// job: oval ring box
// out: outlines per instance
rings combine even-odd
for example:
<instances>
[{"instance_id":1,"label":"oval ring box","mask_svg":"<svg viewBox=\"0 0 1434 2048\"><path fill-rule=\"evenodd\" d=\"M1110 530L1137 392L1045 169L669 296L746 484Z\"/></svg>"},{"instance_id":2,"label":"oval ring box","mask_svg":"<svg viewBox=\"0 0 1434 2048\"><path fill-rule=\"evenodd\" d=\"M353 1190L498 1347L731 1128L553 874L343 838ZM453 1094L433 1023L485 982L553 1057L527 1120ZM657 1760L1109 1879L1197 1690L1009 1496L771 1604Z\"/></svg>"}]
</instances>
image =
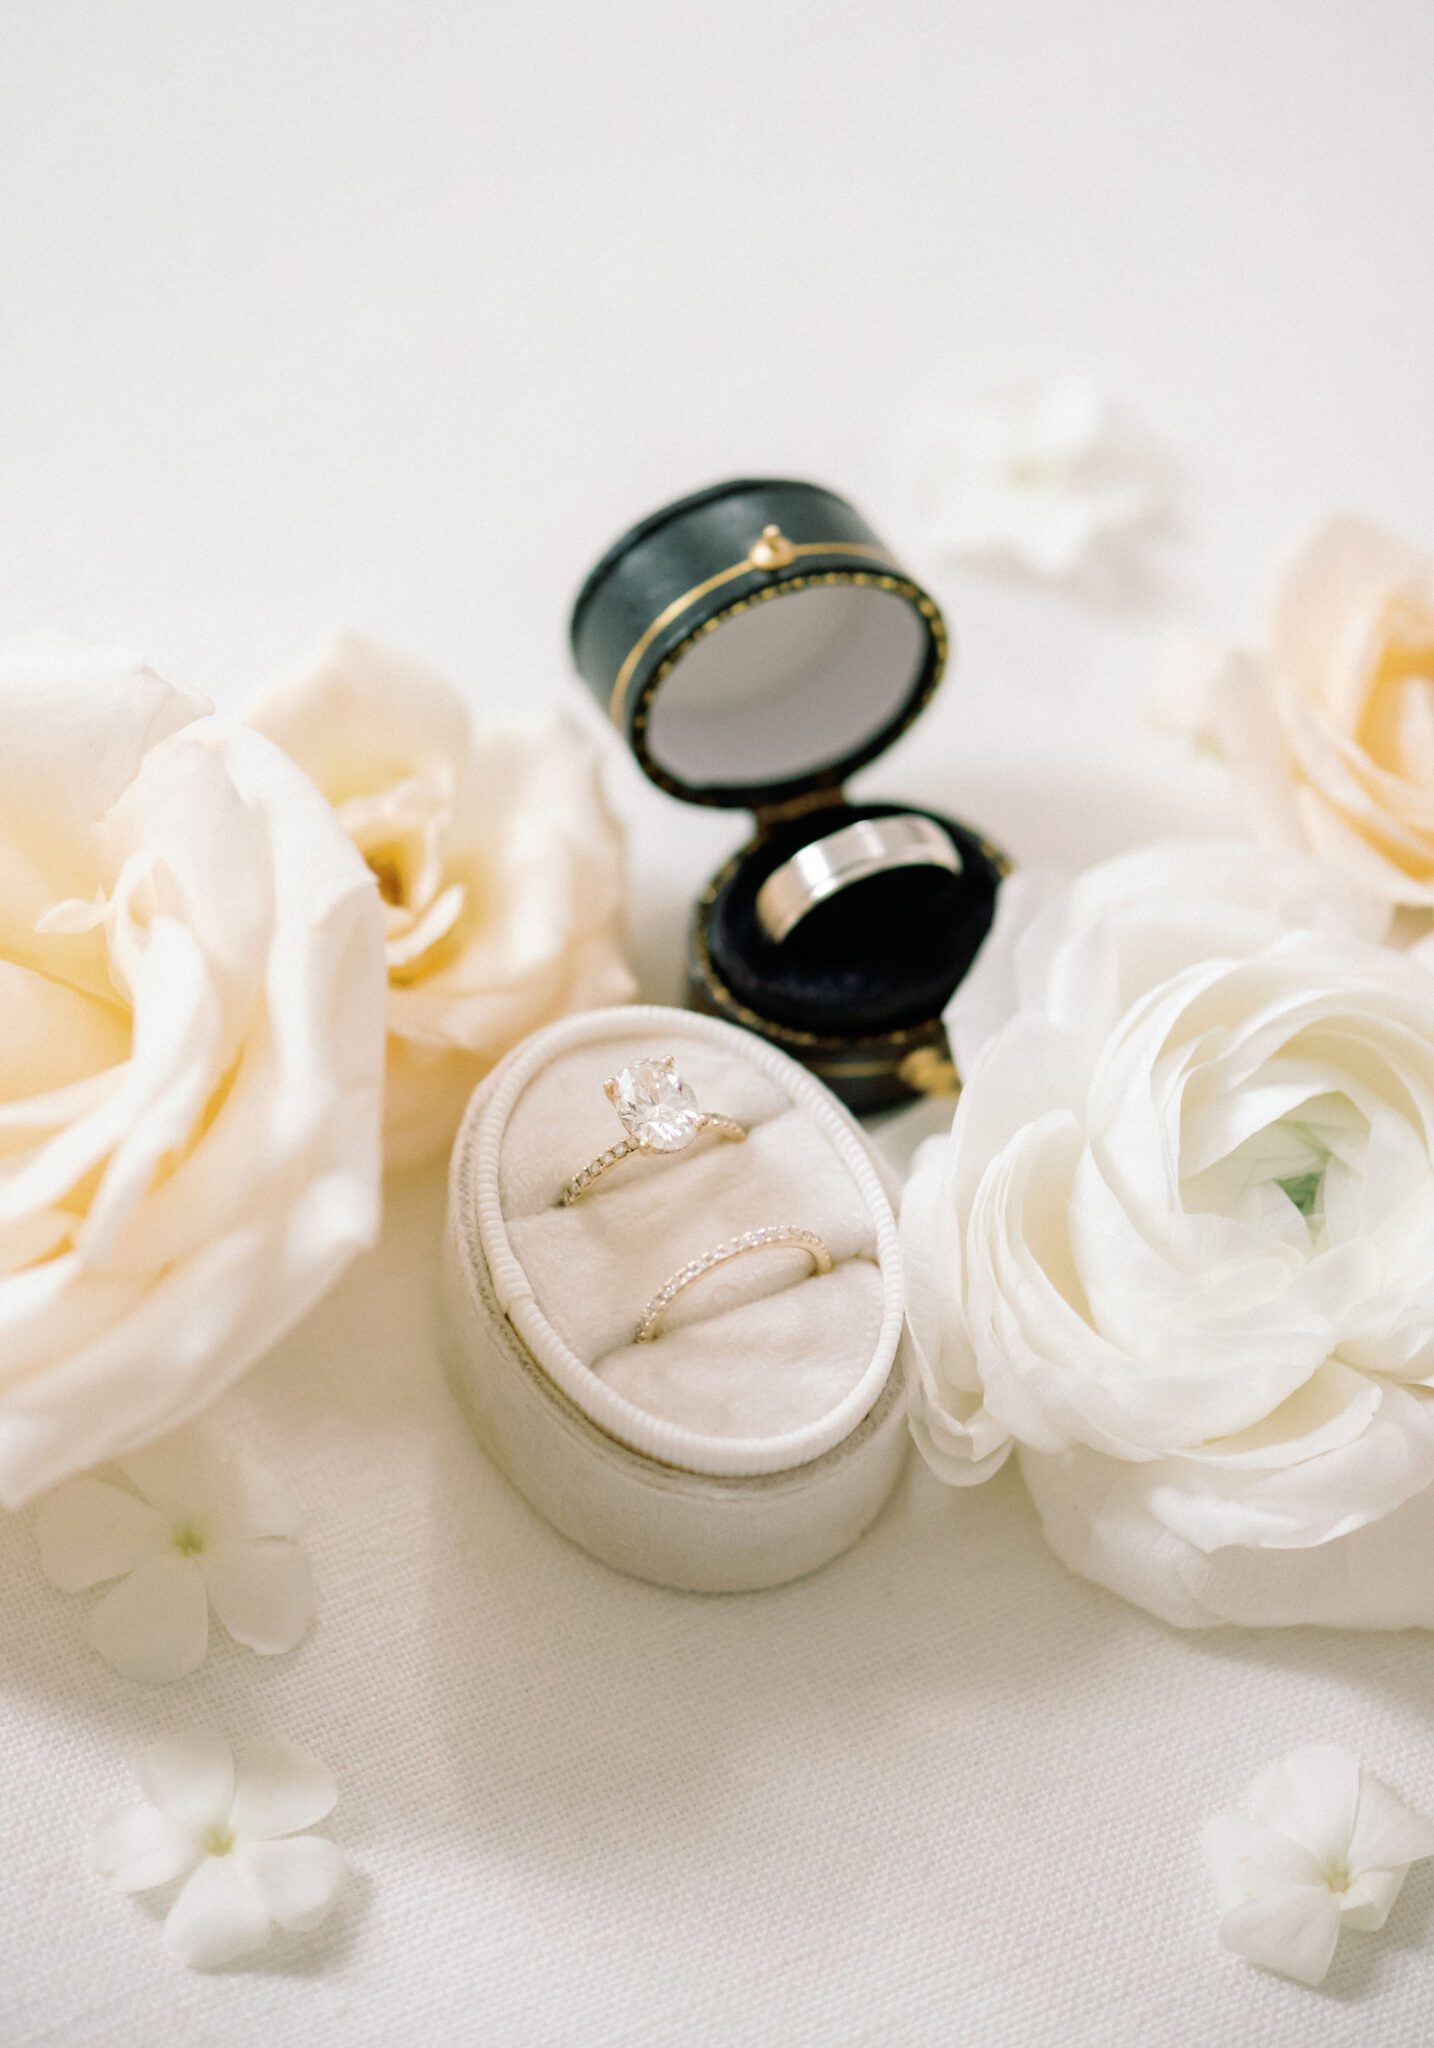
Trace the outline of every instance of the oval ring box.
<instances>
[{"instance_id":1,"label":"oval ring box","mask_svg":"<svg viewBox=\"0 0 1434 2048\"><path fill-rule=\"evenodd\" d=\"M856 1123L825 1088L773 1046L710 1017L667 1008L634 1007L579 1014L539 1031L505 1059L473 1097L452 1156L441 1287L443 1356L451 1380L487 1453L541 1515L589 1552L620 1570L668 1586L703 1592L757 1590L809 1573L849 1546L876 1516L897 1480L909 1444L901 1362L903 1293L889 1181ZM636 1059L673 1055L701 1107L733 1116L749 1133L740 1143L703 1133L684 1152L626 1158L571 1207L559 1200L566 1180L623 1135L602 1082ZM832 1271L817 1276L802 1253L769 1248L711 1271L673 1304L655 1342L632 1342L640 1312L672 1273L725 1240L772 1223L816 1230L832 1253Z\"/></svg>"},{"instance_id":2,"label":"oval ring box","mask_svg":"<svg viewBox=\"0 0 1434 2048\"><path fill-rule=\"evenodd\" d=\"M575 665L653 782L681 801L753 811L756 832L714 877L695 905L688 945L688 994L695 1007L757 1032L819 1074L851 1109L863 1114L958 1085L940 1015L988 931L1007 858L979 832L935 811L920 811L947 831L962 859L959 877L931 867L895 870L827 901L779 945L762 930L755 903L763 881L802 847L858 819L909 812L918 807L847 799L844 780L895 742L930 700L948 663L948 634L939 608L845 499L809 482L745 479L714 486L665 507L630 530L594 566L575 601L570 632Z\"/></svg>"}]
</instances>

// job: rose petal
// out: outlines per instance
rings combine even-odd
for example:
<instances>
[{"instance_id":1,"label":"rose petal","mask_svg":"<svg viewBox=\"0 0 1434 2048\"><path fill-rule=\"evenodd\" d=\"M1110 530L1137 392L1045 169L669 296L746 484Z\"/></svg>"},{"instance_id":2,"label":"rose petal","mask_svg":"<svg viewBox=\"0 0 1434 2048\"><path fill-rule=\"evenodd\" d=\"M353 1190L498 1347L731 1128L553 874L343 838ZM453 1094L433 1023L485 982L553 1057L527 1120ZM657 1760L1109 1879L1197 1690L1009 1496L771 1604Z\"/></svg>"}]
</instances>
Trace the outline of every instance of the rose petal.
<instances>
[{"instance_id":1,"label":"rose petal","mask_svg":"<svg viewBox=\"0 0 1434 2048\"><path fill-rule=\"evenodd\" d=\"M193 1866L201 1853L192 1832L149 1802L118 1804L99 1819L91 1839L91 1860L96 1873L123 1892L139 1892L164 1884Z\"/></svg>"},{"instance_id":2,"label":"rose petal","mask_svg":"<svg viewBox=\"0 0 1434 2048\"><path fill-rule=\"evenodd\" d=\"M252 721L294 756L338 809L339 819L389 883L389 1055L384 1107L388 1164L410 1164L447 1144L470 1089L510 1047L538 1025L565 1012L631 999L633 983L622 954L623 865L621 831L608 809L591 741L573 723L554 719L538 730L476 729L463 693L403 655L348 635L322 646L269 689L249 712Z\"/></svg>"},{"instance_id":3,"label":"rose petal","mask_svg":"<svg viewBox=\"0 0 1434 2048\"><path fill-rule=\"evenodd\" d=\"M0 1276L16 1273L39 1262L49 1260L72 1244L75 1218L64 1210L42 1207L0 1228Z\"/></svg>"},{"instance_id":4,"label":"rose petal","mask_svg":"<svg viewBox=\"0 0 1434 2048\"><path fill-rule=\"evenodd\" d=\"M233 1855L252 1881L273 1920L288 1931L303 1931L318 1926L333 1908L348 1870L345 1857L333 1843L320 1837L304 1836L299 1838L241 1843Z\"/></svg>"},{"instance_id":5,"label":"rose petal","mask_svg":"<svg viewBox=\"0 0 1434 2048\"><path fill-rule=\"evenodd\" d=\"M242 1746L237 1754L231 1823L237 1835L247 1840L266 1840L288 1835L315 1824L330 1812L338 1799L337 1781L322 1762L298 1746L278 1738L266 1738Z\"/></svg>"},{"instance_id":6,"label":"rose petal","mask_svg":"<svg viewBox=\"0 0 1434 2048\"><path fill-rule=\"evenodd\" d=\"M145 987L136 991L132 1054L123 1089L109 1104L114 1139L77 1239L86 1260L101 1266L113 1253L122 1231L150 1189L165 1157L183 1150L199 1135L200 1121L223 1073L223 1010L208 967L193 934L171 916L157 916L148 929L144 955ZM62 1137L52 1149L63 1152L67 1141Z\"/></svg>"},{"instance_id":7,"label":"rose petal","mask_svg":"<svg viewBox=\"0 0 1434 2048\"><path fill-rule=\"evenodd\" d=\"M205 1857L189 1878L166 1918L164 1945L178 1961L198 1970L218 1967L262 1948L270 1937L270 1917L256 1885L235 1854Z\"/></svg>"},{"instance_id":8,"label":"rose petal","mask_svg":"<svg viewBox=\"0 0 1434 2048\"><path fill-rule=\"evenodd\" d=\"M1365 519L1344 515L1327 520L1306 540L1287 567L1273 605L1269 634L1272 653L1300 699L1317 701L1323 696L1333 657L1349 645L1349 631L1390 586L1418 578L1426 569L1424 557L1411 545ZM1352 718L1357 706L1346 706Z\"/></svg>"},{"instance_id":9,"label":"rose petal","mask_svg":"<svg viewBox=\"0 0 1434 2048\"><path fill-rule=\"evenodd\" d=\"M1434 627L1434 582L1428 557L1360 522L1345 519L1316 534L1292 567L1277 598L1267 659L1248 662L1245 688L1220 701L1222 739L1264 834L1309 847L1320 859L1390 905L1434 902L1434 794L1427 775L1428 698L1421 657Z\"/></svg>"},{"instance_id":10,"label":"rose petal","mask_svg":"<svg viewBox=\"0 0 1434 2048\"><path fill-rule=\"evenodd\" d=\"M163 1553L169 1540L164 1520L147 1503L106 1482L86 1477L67 1482L41 1500L35 1522L43 1572L63 1592L78 1592L131 1571L147 1560Z\"/></svg>"},{"instance_id":11,"label":"rose petal","mask_svg":"<svg viewBox=\"0 0 1434 2048\"><path fill-rule=\"evenodd\" d=\"M73 1243L0 1277L0 1502L13 1507L62 1480L177 1426L202 1409L317 1298L376 1227L385 991L381 914L372 879L322 796L282 752L253 732L218 718L179 732L196 708L166 717L167 688L154 677L135 687L109 656L54 674L25 652L0 663L8 732L38 773L17 773L13 746L0 761L0 955L107 1004L134 1046L121 1067L26 1106L31 1128L0 1109L0 1210L27 1224L39 1210L73 1209ZM100 885L107 901L103 926L86 932L38 934L33 927L52 902L92 898ZM107 796L98 814L71 799L98 776Z\"/></svg>"},{"instance_id":12,"label":"rose petal","mask_svg":"<svg viewBox=\"0 0 1434 2048\"><path fill-rule=\"evenodd\" d=\"M154 1805L176 1823L192 1832L228 1823L234 1788L234 1763L230 1746L215 1730L197 1729L152 1744L137 1761L136 1773L143 1790Z\"/></svg>"},{"instance_id":13,"label":"rose petal","mask_svg":"<svg viewBox=\"0 0 1434 2048\"><path fill-rule=\"evenodd\" d=\"M1221 1919L1219 1931L1222 1944L1251 1963L1312 1986L1321 1983L1328 1969L1339 1935L1341 1916L1336 1900L1326 1887L1322 1886L1291 1886L1253 1898L1229 1910Z\"/></svg>"},{"instance_id":14,"label":"rose petal","mask_svg":"<svg viewBox=\"0 0 1434 2048\"><path fill-rule=\"evenodd\" d=\"M103 1597L88 1616L87 1633L91 1645L120 1675L151 1684L167 1683L194 1671L204 1659L208 1637L208 1603L203 1580L193 1560L169 1553L141 1565Z\"/></svg>"},{"instance_id":15,"label":"rose petal","mask_svg":"<svg viewBox=\"0 0 1434 2048\"><path fill-rule=\"evenodd\" d=\"M138 770L145 748L200 715L206 707L202 700L175 689L131 651L98 648L64 635L32 634L0 644L0 688L7 699L7 743L0 761L0 805L5 811L30 806L83 827L89 827L113 805Z\"/></svg>"},{"instance_id":16,"label":"rose petal","mask_svg":"<svg viewBox=\"0 0 1434 2048\"><path fill-rule=\"evenodd\" d=\"M472 719L463 697L443 678L408 655L353 633L338 633L324 641L275 679L249 709L249 721L291 755L332 801L346 792L378 788L396 779L395 766L436 767L463 755L471 737Z\"/></svg>"},{"instance_id":17,"label":"rose petal","mask_svg":"<svg viewBox=\"0 0 1434 2048\"><path fill-rule=\"evenodd\" d=\"M112 1002L104 1002L22 965L0 957L0 1013L6 1021L0 1038L0 1101L9 1102L48 1094L121 1065L129 1050L129 1036L122 1014Z\"/></svg>"},{"instance_id":18,"label":"rose petal","mask_svg":"<svg viewBox=\"0 0 1434 2048\"><path fill-rule=\"evenodd\" d=\"M300 1545L278 1539L261 1542L221 1544L206 1550L198 1561L215 1611L231 1637L262 1655L278 1654L293 1648L308 1630L314 1615L313 1583L307 1554Z\"/></svg>"},{"instance_id":19,"label":"rose petal","mask_svg":"<svg viewBox=\"0 0 1434 2048\"><path fill-rule=\"evenodd\" d=\"M433 903L404 933L391 935L386 942L386 958L390 977L399 981L406 979L413 969L448 936L464 912L467 893L465 887L455 883L444 889Z\"/></svg>"}]
</instances>

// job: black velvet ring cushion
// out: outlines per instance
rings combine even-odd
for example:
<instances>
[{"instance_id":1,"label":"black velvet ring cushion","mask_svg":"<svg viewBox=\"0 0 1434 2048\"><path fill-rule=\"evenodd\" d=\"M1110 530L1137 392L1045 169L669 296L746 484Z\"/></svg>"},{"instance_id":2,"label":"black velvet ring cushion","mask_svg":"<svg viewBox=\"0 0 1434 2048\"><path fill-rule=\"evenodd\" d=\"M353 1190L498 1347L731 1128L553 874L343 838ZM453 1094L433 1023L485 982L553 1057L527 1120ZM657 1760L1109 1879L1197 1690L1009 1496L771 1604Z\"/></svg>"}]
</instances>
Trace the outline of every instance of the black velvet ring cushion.
<instances>
[{"instance_id":1,"label":"black velvet ring cushion","mask_svg":"<svg viewBox=\"0 0 1434 2048\"><path fill-rule=\"evenodd\" d=\"M776 1024L845 1037L905 1030L939 1015L990 928L1001 871L985 842L947 816L894 803L853 804L839 801L771 826L725 869L703 913L712 966L737 1002ZM814 907L780 944L768 937L758 918L755 899L765 879L801 848L857 820L899 815L926 815L952 838L963 860L959 876L933 866L895 869L853 885Z\"/></svg>"}]
</instances>

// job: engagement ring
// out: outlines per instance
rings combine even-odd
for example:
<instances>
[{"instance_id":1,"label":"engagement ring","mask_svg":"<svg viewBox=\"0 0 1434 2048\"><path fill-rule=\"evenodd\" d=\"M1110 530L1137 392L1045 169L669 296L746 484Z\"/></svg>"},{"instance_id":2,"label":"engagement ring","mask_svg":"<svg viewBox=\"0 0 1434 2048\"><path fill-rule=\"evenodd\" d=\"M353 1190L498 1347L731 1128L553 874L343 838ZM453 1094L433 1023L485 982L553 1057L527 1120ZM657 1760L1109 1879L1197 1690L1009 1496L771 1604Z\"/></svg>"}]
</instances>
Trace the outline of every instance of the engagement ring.
<instances>
[{"instance_id":1,"label":"engagement ring","mask_svg":"<svg viewBox=\"0 0 1434 2048\"><path fill-rule=\"evenodd\" d=\"M603 1085L627 1135L591 1161L565 1184L560 1200L565 1207L581 1199L604 1173L634 1154L678 1153L687 1149L705 1129L725 1139L744 1140L747 1134L743 1126L728 1116L701 1110L692 1091L678 1071L673 1055L636 1061Z\"/></svg>"}]
</instances>

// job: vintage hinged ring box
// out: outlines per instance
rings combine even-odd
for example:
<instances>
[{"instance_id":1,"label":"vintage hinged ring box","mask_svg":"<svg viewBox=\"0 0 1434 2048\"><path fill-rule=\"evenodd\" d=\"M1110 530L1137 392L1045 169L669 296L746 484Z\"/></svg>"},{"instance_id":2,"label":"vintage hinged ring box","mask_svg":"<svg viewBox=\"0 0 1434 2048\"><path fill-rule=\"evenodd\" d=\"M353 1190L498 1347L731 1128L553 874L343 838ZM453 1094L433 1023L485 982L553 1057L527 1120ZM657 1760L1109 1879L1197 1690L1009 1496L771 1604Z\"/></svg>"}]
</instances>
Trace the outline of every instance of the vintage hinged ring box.
<instances>
[{"instance_id":1,"label":"vintage hinged ring box","mask_svg":"<svg viewBox=\"0 0 1434 2048\"><path fill-rule=\"evenodd\" d=\"M757 914L757 891L795 852L850 822L918 809L890 802L852 803L843 782L892 744L927 704L948 663L948 634L939 608L845 499L811 483L765 479L722 483L670 505L633 527L592 569L575 602L570 632L576 665L653 782L681 801L752 810L757 831L714 877L693 910L687 975L692 1005L759 1033L813 1070L859 1114L956 1085L940 1014L988 931L1006 858L977 831L937 812L920 811L949 833L961 857L961 875L908 866L834 899L779 944L766 935Z\"/></svg>"},{"instance_id":2,"label":"vintage hinged ring box","mask_svg":"<svg viewBox=\"0 0 1434 2048\"><path fill-rule=\"evenodd\" d=\"M488 1455L548 1521L599 1559L642 1578L695 1592L768 1587L812 1571L849 1546L880 1512L910 1448L901 1358L903 1294L889 1176L849 1113L802 1067L752 1034L687 1010L634 1007L579 1014L540 1030L506 1058L475 1094L453 1150L442 1273L443 1351L450 1377ZM681 1152L625 1158L579 1201L563 1203L567 1182L622 1135L603 1081L638 1061L672 1056L697 1101L744 1130L740 1143L707 1132ZM742 1235L785 1224L816 1235L829 1264L777 1247L719 1265L671 1306L654 1341L638 1338L645 1307L688 1263Z\"/></svg>"}]
</instances>

